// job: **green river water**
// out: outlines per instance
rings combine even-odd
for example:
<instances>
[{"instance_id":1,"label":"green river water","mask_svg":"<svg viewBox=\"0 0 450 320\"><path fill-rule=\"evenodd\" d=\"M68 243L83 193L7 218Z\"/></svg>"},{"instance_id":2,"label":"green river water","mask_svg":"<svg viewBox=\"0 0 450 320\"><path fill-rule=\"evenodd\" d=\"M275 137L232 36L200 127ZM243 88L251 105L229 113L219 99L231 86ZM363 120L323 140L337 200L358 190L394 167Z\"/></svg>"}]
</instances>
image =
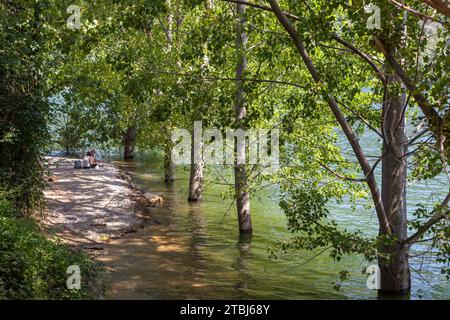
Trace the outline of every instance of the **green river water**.
<instances>
[{"instance_id":1,"label":"green river water","mask_svg":"<svg viewBox=\"0 0 450 320\"><path fill-rule=\"evenodd\" d=\"M173 185L165 184L162 180L161 160L148 155L131 162L120 162L128 167L137 186L147 191L161 195L164 199L164 205L151 210L152 214L160 224L153 224L112 243L109 257L104 260L112 263L114 270L111 274L112 292L109 298L158 299L376 299L376 292L366 287L366 276L361 272L369 264L360 257L345 257L339 262L335 262L325 253L307 262L316 253L307 251L296 252L282 255L276 260L269 260L267 250L278 240L289 237L286 227L286 218L278 205L278 194L276 188L266 189L251 197L251 209L254 231L252 236L242 237L238 234L236 214L230 200L223 200L220 194L226 190L226 186L214 184L214 174L207 174L204 189L204 202L192 204L187 202L187 195L189 171L182 167L177 167L177 179ZM427 258L412 258L411 265L414 270L421 270L420 275L412 271L412 299L450 299L450 283L440 274L440 269ZM376 218L372 210L360 209L356 213L344 205L329 205L333 216L344 228L359 228L368 233L375 233L377 229ZM417 202L430 203L431 188L443 188L439 185L409 186L410 211ZM341 270L351 271L351 279L344 282L339 291L333 290L333 282L337 281ZM232 209L227 214L230 204Z\"/></svg>"}]
</instances>

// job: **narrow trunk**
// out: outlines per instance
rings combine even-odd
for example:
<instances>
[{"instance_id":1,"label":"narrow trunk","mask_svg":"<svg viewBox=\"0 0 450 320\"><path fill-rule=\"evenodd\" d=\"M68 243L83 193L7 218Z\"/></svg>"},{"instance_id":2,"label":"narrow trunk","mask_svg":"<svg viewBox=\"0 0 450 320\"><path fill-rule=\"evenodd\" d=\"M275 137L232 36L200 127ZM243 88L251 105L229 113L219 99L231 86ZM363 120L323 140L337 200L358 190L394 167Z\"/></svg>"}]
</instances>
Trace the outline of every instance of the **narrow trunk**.
<instances>
[{"instance_id":1,"label":"narrow trunk","mask_svg":"<svg viewBox=\"0 0 450 320\"><path fill-rule=\"evenodd\" d=\"M171 149L170 145L165 147L164 164L164 181L167 182L173 182L175 179L175 165L172 159L171 153Z\"/></svg>"},{"instance_id":2,"label":"narrow trunk","mask_svg":"<svg viewBox=\"0 0 450 320\"><path fill-rule=\"evenodd\" d=\"M235 148L236 152L235 159L235 189L237 210L240 234L252 232L252 225L250 213L250 199L247 180L246 165L237 163L238 155L244 159L246 159L246 152L245 143L241 144L237 143ZM237 64L236 75L236 79L242 79L247 65L246 56L246 49L247 37L245 31L245 6L241 4L236 4L236 8L238 19L236 31ZM244 129L243 121L246 115L245 98L243 85L243 81L238 81L235 105L235 120L236 128Z\"/></svg>"},{"instance_id":3,"label":"narrow trunk","mask_svg":"<svg viewBox=\"0 0 450 320\"><path fill-rule=\"evenodd\" d=\"M407 212L406 197L407 175L407 160L405 156L407 152L407 143L405 119L405 95L400 93L391 94L388 88L386 88L383 105L383 118L382 127L385 135L385 139L383 147L382 172L382 199L385 210L395 238L395 243L381 246L379 251L382 255L379 259L379 265L381 273L380 280L381 280L379 294L382 295L405 295L409 293L410 289L410 273L408 259L408 255L409 247L401 244L407 237ZM392 78L388 81L394 81Z\"/></svg>"},{"instance_id":4,"label":"narrow trunk","mask_svg":"<svg viewBox=\"0 0 450 320\"><path fill-rule=\"evenodd\" d=\"M191 148L191 160L190 175L188 197L188 202L199 202L202 198L203 168L204 166L202 151L203 144L202 131L202 122L194 121L194 128L192 133ZM214 0L204 0L204 5L207 12L213 8L214 4ZM203 62L201 66L202 73L207 71L208 61L207 53L203 57ZM207 52L207 43L203 43L204 52ZM206 12L205 18L207 14Z\"/></svg>"},{"instance_id":5,"label":"narrow trunk","mask_svg":"<svg viewBox=\"0 0 450 320\"><path fill-rule=\"evenodd\" d=\"M192 135L191 152L191 160L190 177L189 184L188 201L193 202L200 201L202 198L203 166L204 164L202 159L201 150L202 150L201 141L194 141L197 140L201 140L201 131L199 131L194 124L194 130Z\"/></svg>"},{"instance_id":6,"label":"narrow trunk","mask_svg":"<svg viewBox=\"0 0 450 320\"><path fill-rule=\"evenodd\" d=\"M136 128L132 126L128 127L126 132L124 136L124 146L125 144L124 153L124 159L133 159L134 155L134 151L136 134Z\"/></svg>"},{"instance_id":7,"label":"narrow trunk","mask_svg":"<svg viewBox=\"0 0 450 320\"><path fill-rule=\"evenodd\" d=\"M204 0L204 5L206 10L210 10L214 8L214 0Z\"/></svg>"}]
</instances>

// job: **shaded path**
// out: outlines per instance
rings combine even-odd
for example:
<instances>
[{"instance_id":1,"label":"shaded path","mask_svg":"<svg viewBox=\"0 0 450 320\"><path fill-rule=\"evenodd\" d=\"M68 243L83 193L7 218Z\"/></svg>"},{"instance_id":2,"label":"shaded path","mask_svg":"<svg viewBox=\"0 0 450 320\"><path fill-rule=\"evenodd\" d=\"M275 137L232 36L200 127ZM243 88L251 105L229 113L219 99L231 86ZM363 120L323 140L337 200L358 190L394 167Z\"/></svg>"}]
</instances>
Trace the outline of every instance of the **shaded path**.
<instances>
[{"instance_id":1,"label":"shaded path","mask_svg":"<svg viewBox=\"0 0 450 320\"><path fill-rule=\"evenodd\" d=\"M64 242L83 248L102 249L101 243L105 243L126 233L134 232L136 228L143 225L142 219L145 215L145 211L133 198L133 192L128 187L128 183L119 177L119 170L113 165L106 162L104 167L99 169L73 169L73 159L48 157L46 159L50 166L50 171L56 181L50 182L45 192L47 203L44 221L45 226L52 232L62 238Z\"/></svg>"}]
</instances>

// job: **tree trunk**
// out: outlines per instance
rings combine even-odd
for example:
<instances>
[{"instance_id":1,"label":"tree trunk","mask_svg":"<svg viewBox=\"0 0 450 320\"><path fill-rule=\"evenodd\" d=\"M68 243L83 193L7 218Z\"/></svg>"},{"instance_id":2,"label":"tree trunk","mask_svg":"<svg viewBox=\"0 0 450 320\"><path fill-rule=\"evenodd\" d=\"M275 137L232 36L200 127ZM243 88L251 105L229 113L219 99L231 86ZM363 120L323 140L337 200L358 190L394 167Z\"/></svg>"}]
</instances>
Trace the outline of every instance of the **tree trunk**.
<instances>
[{"instance_id":1,"label":"tree trunk","mask_svg":"<svg viewBox=\"0 0 450 320\"><path fill-rule=\"evenodd\" d=\"M210 10L214 8L214 0L204 0L204 5L206 10Z\"/></svg>"},{"instance_id":2,"label":"tree trunk","mask_svg":"<svg viewBox=\"0 0 450 320\"><path fill-rule=\"evenodd\" d=\"M167 182L173 182L175 179L175 165L172 159L171 153L171 149L170 145L169 145L165 147L164 164L164 181Z\"/></svg>"},{"instance_id":3,"label":"tree trunk","mask_svg":"<svg viewBox=\"0 0 450 320\"><path fill-rule=\"evenodd\" d=\"M382 174L382 199L385 210L395 238L395 243L386 244L381 246L379 251L381 255L379 259L380 275L381 280L379 294L382 295L407 295L410 291L410 273L408 259L409 247L401 244L407 237L407 211L406 198L407 176L407 159L405 156L407 152L407 143L405 117L405 95L400 93L391 94L386 87L384 96L383 109L383 117L382 126L385 136L385 140L383 145ZM389 82L393 82L393 79L388 79Z\"/></svg>"},{"instance_id":4,"label":"tree trunk","mask_svg":"<svg viewBox=\"0 0 450 320\"><path fill-rule=\"evenodd\" d=\"M202 200L202 194L203 172L203 161L201 161L197 164L192 163L191 166L189 189L188 201L192 202L196 202Z\"/></svg>"},{"instance_id":5,"label":"tree trunk","mask_svg":"<svg viewBox=\"0 0 450 320\"><path fill-rule=\"evenodd\" d=\"M124 144L125 146L124 151L124 158L125 160L134 158L135 139L136 137L136 128L133 126L129 126L131 127L128 127L126 132L124 136Z\"/></svg>"},{"instance_id":6,"label":"tree trunk","mask_svg":"<svg viewBox=\"0 0 450 320\"><path fill-rule=\"evenodd\" d=\"M238 164L237 160L238 156L246 160L246 152L245 143L241 144L237 143L235 148L236 152L235 157L235 188L236 200L239 228L241 234L252 232L252 225L250 213L250 199L248 188L246 169L246 164ZM245 6L241 4L236 4L236 8L238 19L236 30L237 65L236 74L236 79L242 79L247 65L246 56L246 49L247 37L245 31ZM235 119L236 129L239 128L244 129L243 121L246 115L245 99L243 83L242 81L238 81L235 105Z\"/></svg>"},{"instance_id":7,"label":"tree trunk","mask_svg":"<svg viewBox=\"0 0 450 320\"><path fill-rule=\"evenodd\" d=\"M191 146L191 160L190 177L189 184L188 201L192 202L196 202L202 200L202 193L203 171L203 167L204 165L202 157L202 145L201 131L198 131L194 123L194 130L192 135ZM199 140L201 141L194 141Z\"/></svg>"},{"instance_id":8,"label":"tree trunk","mask_svg":"<svg viewBox=\"0 0 450 320\"><path fill-rule=\"evenodd\" d=\"M421 1L429 5L441 13L449 18L450 18L450 1L448 0L423 0Z\"/></svg>"}]
</instances>

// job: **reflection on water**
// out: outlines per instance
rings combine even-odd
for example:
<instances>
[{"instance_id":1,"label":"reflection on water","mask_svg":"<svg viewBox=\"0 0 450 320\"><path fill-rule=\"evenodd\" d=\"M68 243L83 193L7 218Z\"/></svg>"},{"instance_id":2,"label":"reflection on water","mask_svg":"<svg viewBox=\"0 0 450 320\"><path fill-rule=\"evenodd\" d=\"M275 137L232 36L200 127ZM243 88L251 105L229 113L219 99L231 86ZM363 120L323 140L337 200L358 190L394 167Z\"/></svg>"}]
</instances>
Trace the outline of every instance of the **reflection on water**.
<instances>
[{"instance_id":1,"label":"reflection on water","mask_svg":"<svg viewBox=\"0 0 450 320\"><path fill-rule=\"evenodd\" d=\"M332 299L375 298L377 294L365 286L366 277L360 272L368 265L359 257L347 257L337 263L324 254L305 264L316 253L306 251L290 253L273 261L269 260L267 251L276 241L287 237L285 217L279 208L274 191L259 192L260 200L252 199L252 217L254 225L254 235L239 236L235 211L226 212L230 202L217 195L226 189L222 186L206 183L204 201L200 203L187 203L188 172L180 167L177 172L178 178L174 185L166 184L161 180L160 163L153 159L145 161L127 162L137 184L142 188L163 196L165 204L152 210L152 215L161 224L153 224L123 238L114 240L105 248L109 254L101 258L110 268L109 276L112 283L112 292L108 298L143 299ZM437 275L429 278L431 286L413 277L413 298L418 298L417 289L426 298L450 298L448 283ZM335 206L331 208L334 214L345 227L361 227L370 233L372 214L369 210L365 215L358 211L358 220L348 208ZM340 270L349 270L352 275L351 280L343 284L339 292L332 289ZM431 266L428 275L439 273L436 267Z\"/></svg>"},{"instance_id":2,"label":"reflection on water","mask_svg":"<svg viewBox=\"0 0 450 320\"><path fill-rule=\"evenodd\" d=\"M251 249L252 235L247 234L243 235L240 235L236 247L238 251L236 255L236 260L231 267L236 271L239 276L236 280L233 289L235 290L235 294L234 298L239 299L245 299L245 293L248 288L248 284L251 279L251 272L248 267L250 254L251 254Z\"/></svg>"}]
</instances>

